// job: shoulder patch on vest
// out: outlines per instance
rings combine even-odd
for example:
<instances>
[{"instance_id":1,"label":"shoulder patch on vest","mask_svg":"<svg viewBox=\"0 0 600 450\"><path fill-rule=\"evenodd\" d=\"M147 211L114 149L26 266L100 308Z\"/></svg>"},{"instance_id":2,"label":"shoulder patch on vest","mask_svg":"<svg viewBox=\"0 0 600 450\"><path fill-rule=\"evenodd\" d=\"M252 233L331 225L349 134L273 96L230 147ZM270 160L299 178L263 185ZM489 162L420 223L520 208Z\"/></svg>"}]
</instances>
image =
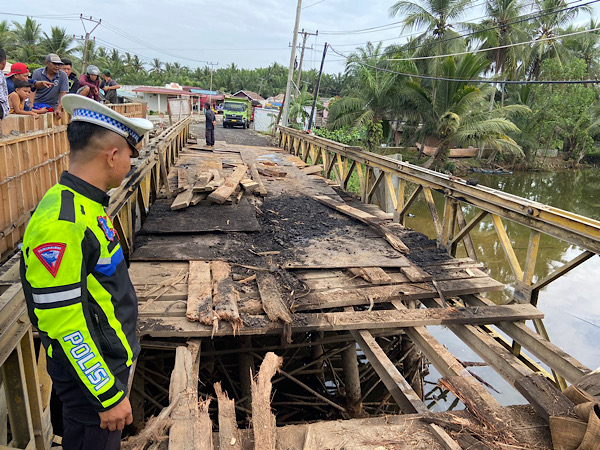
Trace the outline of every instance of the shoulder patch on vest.
<instances>
[{"instance_id":1,"label":"shoulder patch on vest","mask_svg":"<svg viewBox=\"0 0 600 450\"><path fill-rule=\"evenodd\" d=\"M114 241L115 238L117 234L116 235L116 230L112 228L109 224L108 218L105 216L98 216L97 219L100 227L109 241Z\"/></svg>"},{"instance_id":2,"label":"shoulder patch on vest","mask_svg":"<svg viewBox=\"0 0 600 450\"><path fill-rule=\"evenodd\" d=\"M39 246L32 250L40 261L52 275L54 277L56 277L58 271L67 245L63 243L47 243Z\"/></svg>"}]
</instances>

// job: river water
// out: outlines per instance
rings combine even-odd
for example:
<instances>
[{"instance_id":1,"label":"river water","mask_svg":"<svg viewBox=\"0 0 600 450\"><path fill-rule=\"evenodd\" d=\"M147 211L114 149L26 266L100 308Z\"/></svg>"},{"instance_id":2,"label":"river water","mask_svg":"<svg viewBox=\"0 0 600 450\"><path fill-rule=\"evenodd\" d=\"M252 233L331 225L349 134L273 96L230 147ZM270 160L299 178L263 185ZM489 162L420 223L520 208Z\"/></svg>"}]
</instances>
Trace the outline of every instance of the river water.
<instances>
[{"instance_id":1,"label":"river water","mask_svg":"<svg viewBox=\"0 0 600 450\"><path fill-rule=\"evenodd\" d=\"M595 256L548 286L540 292L538 307L545 315L544 321L551 340L593 370L600 365L600 303L597 298L600 287L600 260ZM511 175L473 174L480 184L592 218L600 221L600 169L579 170L544 173L518 172ZM480 261L484 263L493 278L510 285L515 280L490 219L489 216L471 233ZM582 252L579 247L542 235L534 281L544 277ZM473 366L470 370L490 383L499 392L489 391L503 404L527 403L518 393L490 368ZM462 361L482 361L445 327L431 327L431 332ZM435 234L429 210L424 201L420 200L408 211L415 216L407 218L406 225L433 238ZM508 235L523 268L530 234L526 227L504 220ZM510 287L501 292L491 293L487 296L498 303L507 302L513 295ZM478 211L474 208L462 206L468 222ZM446 410L453 398L433 406L434 410ZM444 198L434 196L441 217ZM439 376L431 366L432 374L425 380L434 383ZM458 257L467 256L461 247Z\"/></svg>"}]
</instances>

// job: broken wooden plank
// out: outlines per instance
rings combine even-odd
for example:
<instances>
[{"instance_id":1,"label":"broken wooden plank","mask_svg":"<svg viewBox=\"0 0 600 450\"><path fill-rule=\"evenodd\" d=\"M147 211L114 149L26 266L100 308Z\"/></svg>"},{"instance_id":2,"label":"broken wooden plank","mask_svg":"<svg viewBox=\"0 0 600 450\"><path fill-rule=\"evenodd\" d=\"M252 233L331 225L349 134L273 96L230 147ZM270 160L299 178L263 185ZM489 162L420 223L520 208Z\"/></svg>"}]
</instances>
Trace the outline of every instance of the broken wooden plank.
<instances>
[{"instance_id":1,"label":"broken wooden plank","mask_svg":"<svg viewBox=\"0 0 600 450\"><path fill-rule=\"evenodd\" d=\"M216 203L222 204L232 195L242 179L246 176L247 166L241 165L236 168L232 174L225 178L225 182L208 196L208 199Z\"/></svg>"},{"instance_id":2,"label":"broken wooden plank","mask_svg":"<svg viewBox=\"0 0 600 450\"><path fill-rule=\"evenodd\" d=\"M213 179L214 175L215 174L210 172L206 171L208 172L202 172L200 173L196 182L193 188L194 193L195 192L204 192L208 183Z\"/></svg>"},{"instance_id":3,"label":"broken wooden plank","mask_svg":"<svg viewBox=\"0 0 600 450\"><path fill-rule=\"evenodd\" d=\"M187 208L190 204L194 196L193 189L189 189L177 195L171 206L171 210L178 210Z\"/></svg>"},{"instance_id":4,"label":"broken wooden plank","mask_svg":"<svg viewBox=\"0 0 600 450\"><path fill-rule=\"evenodd\" d=\"M309 175L320 173L324 170L322 165L313 165L315 166L310 166L300 169L304 174Z\"/></svg>"},{"instance_id":5,"label":"broken wooden plank","mask_svg":"<svg viewBox=\"0 0 600 450\"><path fill-rule=\"evenodd\" d=\"M229 398L226 392L222 391L221 382L214 383L215 392L217 397L218 405L219 444L219 448L222 449L241 450L241 442L236 419L235 400Z\"/></svg>"},{"instance_id":6,"label":"broken wooden plank","mask_svg":"<svg viewBox=\"0 0 600 450\"><path fill-rule=\"evenodd\" d=\"M208 194L206 193L194 193L190 202L190 206L195 206L201 202L202 200L206 199L206 198Z\"/></svg>"},{"instance_id":7,"label":"broken wooden plank","mask_svg":"<svg viewBox=\"0 0 600 450\"><path fill-rule=\"evenodd\" d=\"M239 295L234 286L233 280L231 276L231 266L223 261L212 261L210 264L212 278L213 304L216 315L218 319L227 321L232 324L235 336L237 330L241 327L242 323L239 315L238 306Z\"/></svg>"},{"instance_id":8,"label":"broken wooden plank","mask_svg":"<svg viewBox=\"0 0 600 450\"><path fill-rule=\"evenodd\" d=\"M288 172L287 171L274 166L270 167L267 167L263 165L258 165L257 168L259 174L264 176L271 177L286 177Z\"/></svg>"},{"instance_id":9,"label":"broken wooden plank","mask_svg":"<svg viewBox=\"0 0 600 450\"><path fill-rule=\"evenodd\" d=\"M409 265L411 266L403 267L401 269L402 273L404 273L408 277L411 282L423 282L432 280L432 275L427 272L414 264Z\"/></svg>"},{"instance_id":10,"label":"broken wooden plank","mask_svg":"<svg viewBox=\"0 0 600 450\"><path fill-rule=\"evenodd\" d=\"M221 177L221 172L215 169L210 169L209 172L213 174L213 179L205 186L204 190L205 192L209 192L213 191L218 188L223 184L225 180Z\"/></svg>"},{"instance_id":11,"label":"broken wooden plank","mask_svg":"<svg viewBox=\"0 0 600 450\"><path fill-rule=\"evenodd\" d=\"M190 186L190 184L187 170L183 168L178 168L177 173L177 179L178 189L185 190L187 190Z\"/></svg>"},{"instance_id":12,"label":"broken wooden plank","mask_svg":"<svg viewBox=\"0 0 600 450\"><path fill-rule=\"evenodd\" d=\"M266 197L267 195L267 191L262 181L255 163L249 165L250 173L253 180L259 185L256 189L256 193L260 195L261 196Z\"/></svg>"},{"instance_id":13,"label":"broken wooden plank","mask_svg":"<svg viewBox=\"0 0 600 450\"><path fill-rule=\"evenodd\" d=\"M404 244L400 238L387 227L379 223L379 219L373 215L360 210L326 196L314 196L313 199L340 212L356 219L368 225L374 229L395 249L402 253L408 254L410 251L408 247Z\"/></svg>"},{"instance_id":14,"label":"broken wooden plank","mask_svg":"<svg viewBox=\"0 0 600 450\"><path fill-rule=\"evenodd\" d=\"M276 450L276 421L271 409L272 378L282 365L283 359L270 351L265 356L258 373L256 377L251 379L252 405L252 424L254 435L254 448L264 450Z\"/></svg>"},{"instance_id":15,"label":"broken wooden plank","mask_svg":"<svg viewBox=\"0 0 600 450\"><path fill-rule=\"evenodd\" d=\"M211 274L209 262L201 261L189 261L188 284L188 292L186 316L189 321L197 321L206 325L214 325L218 320L213 310Z\"/></svg>"},{"instance_id":16,"label":"broken wooden plank","mask_svg":"<svg viewBox=\"0 0 600 450\"><path fill-rule=\"evenodd\" d=\"M544 317L543 313L531 304L519 304L490 307L464 308L412 309L405 311L388 310L326 313L296 313L292 315L292 332L321 331L331 331L361 329L373 330L395 328L393 329L419 326L468 324L477 325L511 321L518 321ZM189 321L183 317L139 317L139 329L141 335L160 336L193 336L197 337L210 336L212 331L210 327ZM249 316L248 320L251 325L235 330L236 334L247 335L281 334L283 324L271 322L267 316ZM219 321L219 326L214 335L232 335L233 331L230 325ZM213 303L215 303L215 292L213 287Z\"/></svg>"},{"instance_id":17,"label":"broken wooden plank","mask_svg":"<svg viewBox=\"0 0 600 450\"><path fill-rule=\"evenodd\" d=\"M347 286L316 292L312 292L295 302L293 310L298 311L333 308L347 306L368 305L372 303L382 303L400 299L409 300L421 300L439 296L438 292L430 282L421 284L405 283L389 285L369 286L351 289ZM485 278L450 280L437 283L444 296L449 297L471 293L476 293L502 290L505 286L489 277Z\"/></svg>"},{"instance_id":18,"label":"broken wooden plank","mask_svg":"<svg viewBox=\"0 0 600 450\"><path fill-rule=\"evenodd\" d=\"M245 178L240 181L240 183L244 189L248 191L253 192L259 187L259 184L255 181L249 178Z\"/></svg>"},{"instance_id":19,"label":"broken wooden plank","mask_svg":"<svg viewBox=\"0 0 600 450\"><path fill-rule=\"evenodd\" d=\"M288 344L292 342L291 329L292 317L290 312L281 295L277 281L272 274L265 272L259 272L256 274L258 287L264 311L272 322L276 322L280 319L284 324L284 337Z\"/></svg>"},{"instance_id":20,"label":"broken wooden plank","mask_svg":"<svg viewBox=\"0 0 600 450\"><path fill-rule=\"evenodd\" d=\"M373 284L391 284L393 281L391 277L380 267L365 267L361 268L350 268L349 270L354 276L358 276Z\"/></svg>"}]
</instances>

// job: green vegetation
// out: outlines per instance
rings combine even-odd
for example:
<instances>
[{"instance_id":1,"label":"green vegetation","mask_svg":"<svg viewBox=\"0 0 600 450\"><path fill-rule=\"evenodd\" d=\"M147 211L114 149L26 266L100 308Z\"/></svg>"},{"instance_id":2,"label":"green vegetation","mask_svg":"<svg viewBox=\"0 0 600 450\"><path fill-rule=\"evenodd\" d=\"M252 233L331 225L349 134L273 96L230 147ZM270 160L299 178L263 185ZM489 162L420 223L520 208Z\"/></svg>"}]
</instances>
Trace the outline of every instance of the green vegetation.
<instances>
[{"instance_id":1,"label":"green vegetation","mask_svg":"<svg viewBox=\"0 0 600 450\"><path fill-rule=\"evenodd\" d=\"M561 0L488 0L481 3L485 14L479 21L464 21L473 3L467 0L390 0L389 14L402 22L404 35L411 34L409 41L386 46L381 43L368 43L348 56L345 73L336 75L324 74L320 90L321 98L336 97L330 102L327 129L314 130L316 135L382 153L381 143L393 146L399 142L406 148L426 145L437 149L433 158L424 161L422 153L403 155L408 159L444 171L454 170L447 160L451 148L473 146L479 149L476 165L485 154L488 162L528 162L533 165L537 149L559 149L564 157L577 163L600 158L599 90L596 84L506 84L511 81L546 81L594 79L600 67L600 22L584 17L591 13L591 7ZM190 68L177 63L164 63L158 58L146 62L138 56L91 44L87 48L86 60L102 68L108 68L121 84L163 85L169 82L208 88L211 77L211 67ZM75 69L80 69L83 50L62 28L52 26L48 34L34 19L28 18L23 22L0 22L0 45L7 50L10 62L21 61L34 68L44 63L44 57L49 51L73 59ZM242 89L254 91L265 97L283 93L288 70L276 62L269 67L250 70L238 68L235 64L213 71L213 87L228 93ZM317 70L303 71L303 89L292 101L290 113L292 126L301 128L316 87Z\"/></svg>"}]
</instances>

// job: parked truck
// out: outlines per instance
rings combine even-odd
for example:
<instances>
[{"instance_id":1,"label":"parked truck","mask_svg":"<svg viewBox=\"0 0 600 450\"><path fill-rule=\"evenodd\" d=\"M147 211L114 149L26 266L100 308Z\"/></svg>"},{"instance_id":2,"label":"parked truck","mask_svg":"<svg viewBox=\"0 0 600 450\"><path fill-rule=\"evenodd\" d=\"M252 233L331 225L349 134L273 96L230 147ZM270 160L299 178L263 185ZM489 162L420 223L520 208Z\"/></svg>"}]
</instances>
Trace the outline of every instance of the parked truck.
<instances>
[{"instance_id":1,"label":"parked truck","mask_svg":"<svg viewBox=\"0 0 600 450\"><path fill-rule=\"evenodd\" d=\"M224 102L223 111L223 127L226 128L236 126L241 126L244 128L249 128L252 116L252 104L247 98L226 98Z\"/></svg>"}]
</instances>

